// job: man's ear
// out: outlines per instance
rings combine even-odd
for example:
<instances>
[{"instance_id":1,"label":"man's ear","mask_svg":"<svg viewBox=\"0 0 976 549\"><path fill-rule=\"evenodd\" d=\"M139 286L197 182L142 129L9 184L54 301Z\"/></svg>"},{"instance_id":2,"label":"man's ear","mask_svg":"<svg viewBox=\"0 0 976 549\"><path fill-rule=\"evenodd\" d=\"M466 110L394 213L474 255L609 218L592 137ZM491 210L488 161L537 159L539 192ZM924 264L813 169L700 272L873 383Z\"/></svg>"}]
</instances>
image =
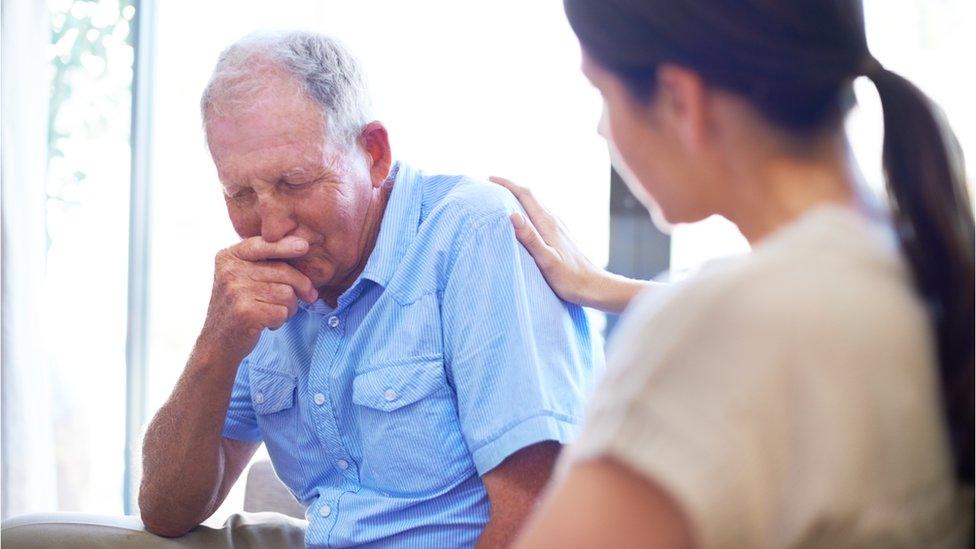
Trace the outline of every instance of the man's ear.
<instances>
[{"instance_id":1,"label":"man's ear","mask_svg":"<svg viewBox=\"0 0 976 549\"><path fill-rule=\"evenodd\" d=\"M367 160L373 186L378 188L387 180L392 164L392 155L386 128L378 121L373 121L365 126L359 138L359 144L367 154Z\"/></svg>"},{"instance_id":2,"label":"man's ear","mask_svg":"<svg viewBox=\"0 0 976 549\"><path fill-rule=\"evenodd\" d=\"M701 76L691 70L672 64L664 64L659 67L657 72L658 88L657 92L660 96L660 106L663 110L667 120L674 125L674 130L680 139L693 151L699 151L708 139L709 122L709 91Z\"/></svg>"}]
</instances>

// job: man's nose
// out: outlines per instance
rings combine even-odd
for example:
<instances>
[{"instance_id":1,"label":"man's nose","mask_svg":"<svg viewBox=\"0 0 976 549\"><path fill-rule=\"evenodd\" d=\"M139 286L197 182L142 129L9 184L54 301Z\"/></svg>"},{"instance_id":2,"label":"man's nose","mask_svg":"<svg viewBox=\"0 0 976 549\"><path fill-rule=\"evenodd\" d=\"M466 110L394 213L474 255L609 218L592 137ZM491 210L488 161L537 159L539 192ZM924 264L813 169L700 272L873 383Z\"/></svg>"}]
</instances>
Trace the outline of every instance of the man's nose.
<instances>
[{"instance_id":1,"label":"man's nose","mask_svg":"<svg viewBox=\"0 0 976 549\"><path fill-rule=\"evenodd\" d=\"M297 224L293 217L293 213L291 207L282 201L272 197L264 197L259 201L258 208L261 224L261 235L263 239L269 242L275 242L283 238L296 228Z\"/></svg>"}]
</instances>

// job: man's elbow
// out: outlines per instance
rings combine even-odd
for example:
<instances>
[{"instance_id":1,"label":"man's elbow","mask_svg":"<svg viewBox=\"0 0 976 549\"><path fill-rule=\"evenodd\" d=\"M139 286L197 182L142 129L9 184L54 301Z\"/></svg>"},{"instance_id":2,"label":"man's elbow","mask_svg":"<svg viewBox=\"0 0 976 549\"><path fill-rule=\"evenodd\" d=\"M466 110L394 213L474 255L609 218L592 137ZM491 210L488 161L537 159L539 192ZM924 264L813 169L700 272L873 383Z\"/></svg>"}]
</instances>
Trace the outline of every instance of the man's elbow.
<instances>
[{"instance_id":1,"label":"man's elbow","mask_svg":"<svg viewBox=\"0 0 976 549\"><path fill-rule=\"evenodd\" d=\"M146 497L140 496L139 501L140 515L144 528L149 532L158 536L170 538L181 537L197 526L200 522L174 517L163 510L168 507L172 510L172 506L151 501Z\"/></svg>"},{"instance_id":2,"label":"man's elbow","mask_svg":"<svg viewBox=\"0 0 976 549\"><path fill-rule=\"evenodd\" d=\"M141 514L141 518L144 526L147 531L155 535L168 538L176 538L184 535L194 528L197 524L191 524L171 522L161 517L147 513L144 510Z\"/></svg>"}]
</instances>

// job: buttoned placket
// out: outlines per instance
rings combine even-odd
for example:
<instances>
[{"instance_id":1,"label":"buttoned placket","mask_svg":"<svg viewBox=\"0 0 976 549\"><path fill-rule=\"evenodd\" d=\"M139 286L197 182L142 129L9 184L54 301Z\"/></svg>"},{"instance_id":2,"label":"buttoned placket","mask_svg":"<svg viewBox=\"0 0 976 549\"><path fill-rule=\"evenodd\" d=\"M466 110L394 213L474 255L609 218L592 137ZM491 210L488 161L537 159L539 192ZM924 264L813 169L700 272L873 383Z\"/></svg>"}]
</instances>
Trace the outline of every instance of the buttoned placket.
<instances>
[{"instance_id":1,"label":"buttoned placket","mask_svg":"<svg viewBox=\"0 0 976 549\"><path fill-rule=\"evenodd\" d=\"M346 449L339 432L337 411L330 399L330 390L333 373L338 366L336 362L341 354L346 327L345 322L350 307L361 291L356 287L346 295L342 296L336 309L322 316L319 322L311 363L318 366L312 372L309 387L313 404L310 411L314 421L315 432L321 446L327 450L331 464L335 471L343 480L338 488L332 487L323 491L318 501L318 516L325 520L323 526L330 532L335 525L335 521L341 513L338 504L341 494L348 492L356 492L359 488L358 468Z\"/></svg>"}]
</instances>

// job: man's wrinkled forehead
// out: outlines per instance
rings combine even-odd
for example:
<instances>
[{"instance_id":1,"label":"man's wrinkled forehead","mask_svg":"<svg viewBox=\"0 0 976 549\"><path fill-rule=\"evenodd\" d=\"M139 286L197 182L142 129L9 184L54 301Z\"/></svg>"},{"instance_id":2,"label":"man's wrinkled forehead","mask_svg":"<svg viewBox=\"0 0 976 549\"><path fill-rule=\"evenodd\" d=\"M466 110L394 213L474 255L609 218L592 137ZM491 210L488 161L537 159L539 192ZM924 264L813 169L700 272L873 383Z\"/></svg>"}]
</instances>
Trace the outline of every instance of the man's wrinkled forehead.
<instances>
[{"instance_id":1,"label":"man's wrinkled forehead","mask_svg":"<svg viewBox=\"0 0 976 549\"><path fill-rule=\"evenodd\" d=\"M221 175L248 165L275 163L305 166L322 162L327 153L327 132L321 113L313 103L302 97L283 97L279 102L269 95L258 99L246 109L237 110L225 108L207 119L208 144L214 161Z\"/></svg>"},{"instance_id":2,"label":"man's wrinkled forehead","mask_svg":"<svg viewBox=\"0 0 976 549\"><path fill-rule=\"evenodd\" d=\"M221 183L225 185L243 185L255 179L269 182L292 178L296 179L321 173L334 164L320 149L300 143L286 143L272 147L256 147L246 150L214 154L214 160Z\"/></svg>"}]
</instances>

